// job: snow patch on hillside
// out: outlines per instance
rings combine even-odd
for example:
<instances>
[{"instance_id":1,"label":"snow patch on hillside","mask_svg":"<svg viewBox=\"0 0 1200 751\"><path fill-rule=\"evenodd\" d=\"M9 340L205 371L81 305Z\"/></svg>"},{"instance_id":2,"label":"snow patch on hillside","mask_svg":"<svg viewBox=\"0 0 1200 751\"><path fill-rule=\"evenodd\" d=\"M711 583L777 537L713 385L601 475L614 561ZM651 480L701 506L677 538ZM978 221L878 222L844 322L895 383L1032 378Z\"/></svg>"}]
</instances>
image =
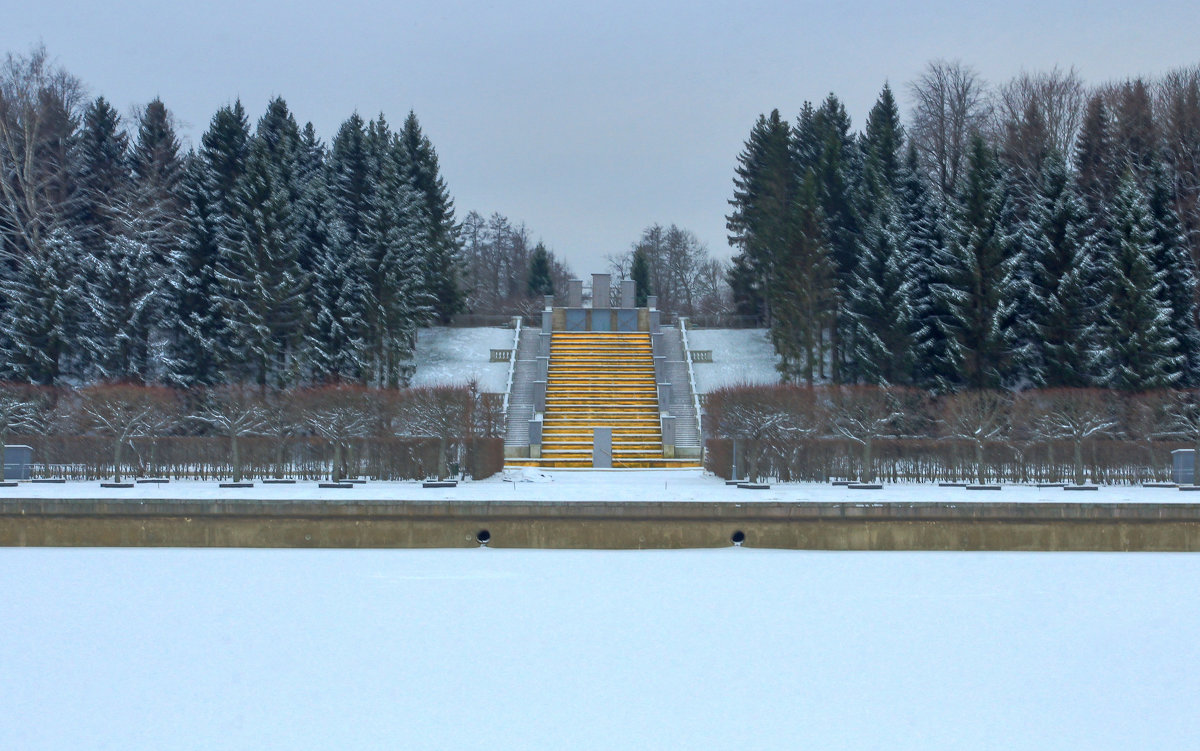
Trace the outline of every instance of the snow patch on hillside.
<instances>
[{"instance_id":1,"label":"snow patch on hillside","mask_svg":"<svg viewBox=\"0 0 1200 751\"><path fill-rule=\"evenodd\" d=\"M463 328L431 327L419 330L415 360L416 372L412 382L413 386L459 385L477 379L481 391L491 393L504 393L506 389L509 362L489 362L491 349L509 349L513 348L514 334L513 329L494 327Z\"/></svg>"},{"instance_id":2,"label":"snow patch on hillside","mask_svg":"<svg viewBox=\"0 0 1200 751\"><path fill-rule=\"evenodd\" d=\"M687 331L691 350L713 350L713 363L693 363L697 392L709 393L722 387L743 384L771 384L780 382L780 374L776 367L779 360L769 339L767 329L698 329Z\"/></svg>"}]
</instances>

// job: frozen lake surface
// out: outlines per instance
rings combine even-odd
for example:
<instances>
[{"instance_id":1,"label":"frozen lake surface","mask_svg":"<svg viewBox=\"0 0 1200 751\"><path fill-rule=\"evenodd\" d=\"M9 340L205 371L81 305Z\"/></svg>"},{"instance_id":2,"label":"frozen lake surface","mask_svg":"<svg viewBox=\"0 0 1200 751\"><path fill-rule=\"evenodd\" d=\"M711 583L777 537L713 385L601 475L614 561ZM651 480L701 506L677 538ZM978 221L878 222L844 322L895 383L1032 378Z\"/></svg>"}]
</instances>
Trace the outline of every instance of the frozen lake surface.
<instances>
[{"instance_id":1,"label":"frozen lake surface","mask_svg":"<svg viewBox=\"0 0 1200 751\"><path fill-rule=\"evenodd\" d=\"M1200 733L1200 597L1200 556L1147 554L818 553L733 549L624 552L500 550L385 551L1 549L2 632L0 650L0 748L27 751L79 749L550 749L1068 749L1193 748Z\"/></svg>"},{"instance_id":2,"label":"frozen lake surface","mask_svg":"<svg viewBox=\"0 0 1200 751\"><path fill-rule=\"evenodd\" d=\"M745 490L725 485L725 481L699 469L663 470L547 470L523 469L509 471L478 482L465 482L454 488L424 489L419 482L370 482L345 490L319 488L316 481L303 481L293 485L266 485L259 483L251 489L222 489L217 482L176 481L161 485L145 484L129 489L102 489L99 482L70 482L62 484L21 483L17 488L0 488L0 498L73 498L147 500L162 499L199 500L229 499L298 500L334 500L595 501L794 502L905 503L928 502L951 503L990 502L1200 503L1200 494L1170 489L1118 485L1104 486L1093 492L1066 492L1059 488L1007 485L999 492L940 487L931 483L888 484L881 490L851 490L846 487L812 483L777 483L768 490Z\"/></svg>"}]
</instances>

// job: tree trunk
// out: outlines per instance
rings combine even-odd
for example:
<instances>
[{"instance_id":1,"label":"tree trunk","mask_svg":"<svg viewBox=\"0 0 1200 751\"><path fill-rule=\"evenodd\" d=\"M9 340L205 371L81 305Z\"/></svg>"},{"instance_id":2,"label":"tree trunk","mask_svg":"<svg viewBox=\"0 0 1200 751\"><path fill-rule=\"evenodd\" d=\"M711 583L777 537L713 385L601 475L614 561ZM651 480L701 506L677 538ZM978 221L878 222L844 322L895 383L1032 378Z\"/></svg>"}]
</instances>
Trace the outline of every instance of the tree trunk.
<instances>
[{"instance_id":1,"label":"tree trunk","mask_svg":"<svg viewBox=\"0 0 1200 751\"><path fill-rule=\"evenodd\" d=\"M240 456L238 439L238 435L231 435L231 450L233 469L233 483L239 483L242 481L242 473Z\"/></svg>"},{"instance_id":2,"label":"tree trunk","mask_svg":"<svg viewBox=\"0 0 1200 751\"><path fill-rule=\"evenodd\" d=\"M333 441L334 448L333 461L331 469L331 481L336 483L341 480L342 447L340 441Z\"/></svg>"},{"instance_id":3,"label":"tree trunk","mask_svg":"<svg viewBox=\"0 0 1200 751\"><path fill-rule=\"evenodd\" d=\"M121 456L123 444L123 439L119 438L115 442L113 454L113 467L114 483L121 483Z\"/></svg>"},{"instance_id":4,"label":"tree trunk","mask_svg":"<svg viewBox=\"0 0 1200 751\"><path fill-rule=\"evenodd\" d=\"M979 485L985 485L985 471L983 459L984 449L982 441L975 441L975 461L976 465L977 481Z\"/></svg>"},{"instance_id":5,"label":"tree trunk","mask_svg":"<svg viewBox=\"0 0 1200 751\"><path fill-rule=\"evenodd\" d=\"M285 444L282 438L277 438L276 451L275 471L274 474L275 479L283 479L283 469Z\"/></svg>"},{"instance_id":6,"label":"tree trunk","mask_svg":"<svg viewBox=\"0 0 1200 751\"><path fill-rule=\"evenodd\" d=\"M1074 464L1075 484L1080 485L1084 484L1083 460L1082 443L1082 439L1076 439L1074 446Z\"/></svg>"},{"instance_id":7,"label":"tree trunk","mask_svg":"<svg viewBox=\"0 0 1200 751\"><path fill-rule=\"evenodd\" d=\"M6 433L0 432L0 482L5 482L5 466L4 462L6 441L7 437Z\"/></svg>"},{"instance_id":8,"label":"tree trunk","mask_svg":"<svg viewBox=\"0 0 1200 751\"><path fill-rule=\"evenodd\" d=\"M447 473L446 462L446 458L447 442L445 438L441 437L438 444L439 449L438 451L437 474L439 480L444 479Z\"/></svg>"},{"instance_id":9,"label":"tree trunk","mask_svg":"<svg viewBox=\"0 0 1200 751\"><path fill-rule=\"evenodd\" d=\"M863 465L860 474L864 483L871 483L875 479L872 462L872 439L864 440L862 457Z\"/></svg>"}]
</instances>

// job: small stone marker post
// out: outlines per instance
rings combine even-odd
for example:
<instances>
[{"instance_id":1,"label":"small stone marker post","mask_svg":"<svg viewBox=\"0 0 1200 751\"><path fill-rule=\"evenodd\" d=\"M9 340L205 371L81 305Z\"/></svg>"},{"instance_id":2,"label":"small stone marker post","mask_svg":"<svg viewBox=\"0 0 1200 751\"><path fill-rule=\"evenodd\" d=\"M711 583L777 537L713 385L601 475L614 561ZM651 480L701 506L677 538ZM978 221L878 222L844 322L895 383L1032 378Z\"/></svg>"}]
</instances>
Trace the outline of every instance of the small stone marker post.
<instances>
[{"instance_id":1,"label":"small stone marker post","mask_svg":"<svg viewBox=\"0 0 1200 751\"><path fill-rule=\"evenodd\" d=\"M612 450L612 427L597 427L593 429L593 468L611 468L613 463Z\"/></svg>"}]
</instances>

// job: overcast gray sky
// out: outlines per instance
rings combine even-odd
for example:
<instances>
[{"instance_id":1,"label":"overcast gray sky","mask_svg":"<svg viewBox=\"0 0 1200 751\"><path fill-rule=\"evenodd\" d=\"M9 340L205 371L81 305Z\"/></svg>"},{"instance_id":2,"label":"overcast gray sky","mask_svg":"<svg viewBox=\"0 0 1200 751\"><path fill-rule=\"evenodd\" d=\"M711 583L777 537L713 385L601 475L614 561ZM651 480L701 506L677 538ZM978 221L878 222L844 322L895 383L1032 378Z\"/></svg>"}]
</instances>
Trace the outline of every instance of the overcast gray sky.
<instances>
[{"instance_id":1,"label":"overcast gray sky","mask_svg":"<svg viewBox=\"0 0 1200 751\"><path fill-rule=\"evenodd\" d=\"M194 144L217 107L239 96L255 119L273 95L283 95L301 122L311 120L326 141L355 109L368 118L382 111L396 125L413 108L436 147L461 219L471 209L522 220L580 274L602 269L604 255L624 251L650 223L675 223L694 231L716 255L728 256L724 224L735 159L757 114L776 108L793 119L802 103L835 92L844 100L857 128L886 80L906 103L905 85L933 58L963 59L994 83L1021 71L1073 65L1092 83L1200 63L1200 2L1026 1L896 3L734 2L636 2L613 0L601 3L342 0L338 2L114 0L64 3L0 0L0 38L6 51L23 52L42 41L61 64L124 111L159 95L180 120L184 139Z\"/></svg>"}]
</instances>

